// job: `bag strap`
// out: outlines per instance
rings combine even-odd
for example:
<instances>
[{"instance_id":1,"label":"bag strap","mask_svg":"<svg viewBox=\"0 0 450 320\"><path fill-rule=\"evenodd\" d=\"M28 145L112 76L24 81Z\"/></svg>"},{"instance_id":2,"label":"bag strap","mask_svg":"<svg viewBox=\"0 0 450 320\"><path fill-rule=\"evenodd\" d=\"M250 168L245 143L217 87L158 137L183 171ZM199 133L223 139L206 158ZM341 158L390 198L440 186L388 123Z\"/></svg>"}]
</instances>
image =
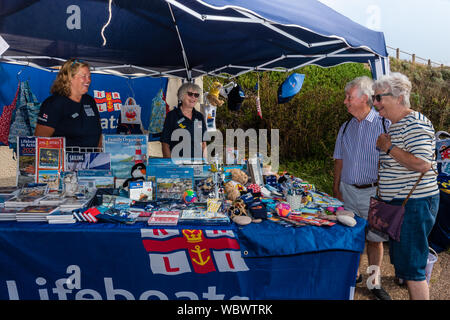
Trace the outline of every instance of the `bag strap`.
<instances>
[{"instance_id":1,"label":"bag strap","mask_svg":"<svg viewBox=\"0 0 450 320\"><path fill-rule=\"evenodd\" d=\"M408 195L403 202L402 205L404 207L412 194L416 188L420 181L423 177L425 173L425 172L421 174L416 182L410 191ZM379 191L379 177L380 179L379 173L381 161L379 159L378 164L378 172L377 185L377 189L376 194L378 198L380 198Z\"/></svg>"}]
</instances>

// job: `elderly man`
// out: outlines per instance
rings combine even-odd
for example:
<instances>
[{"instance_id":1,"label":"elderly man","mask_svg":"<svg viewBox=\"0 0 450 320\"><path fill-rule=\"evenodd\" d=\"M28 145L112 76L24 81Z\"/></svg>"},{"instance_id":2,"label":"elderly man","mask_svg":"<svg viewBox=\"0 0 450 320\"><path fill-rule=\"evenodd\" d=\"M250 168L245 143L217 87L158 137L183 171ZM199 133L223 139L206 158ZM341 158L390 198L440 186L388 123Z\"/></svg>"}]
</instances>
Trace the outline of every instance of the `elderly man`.
<instances>
[{"instance_id":1,"label":"elderly man","mask_svg":"<svg viewBox=\"0 0 450 320\"><path fill-rule=\"evenodd\" d=\"M346 96L344 102L348 111L353 117L342 125L339 131L333 156L335 160L333 192L335 197L344 202L344 207L352 211L358 216L367 220L370 201L370 196L375 196L378 176L378 166L379 152L376 148L376 140L380 134L386 132L390 122L381 117L372 106L373 82L370 78L364 76L355 79L347 84L345 88ZM384 300L391 300L390 296L381 286L380 271L383 255L383 242L388 240L388 236L371 230L366 230L367 250L369 268L368 272L373 271L367 282L368 288L377 299ZM362 277L358 269L357 283L362 282Z\"/></svg>"}]
</instances>

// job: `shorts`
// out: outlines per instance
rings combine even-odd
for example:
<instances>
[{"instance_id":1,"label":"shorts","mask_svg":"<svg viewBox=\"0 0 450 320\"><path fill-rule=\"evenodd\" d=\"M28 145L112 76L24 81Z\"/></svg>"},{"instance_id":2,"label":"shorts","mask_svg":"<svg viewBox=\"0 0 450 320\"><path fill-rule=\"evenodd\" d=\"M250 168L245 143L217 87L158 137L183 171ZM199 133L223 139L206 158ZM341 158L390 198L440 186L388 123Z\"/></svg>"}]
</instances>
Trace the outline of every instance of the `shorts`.
<instances>
[{"instance_id":1,"label":"shorts","mask_svg":"<svg viewBox=\"0 0 450 320\"><path fill-rule=\"evenodd\" d=\"M370 197L375 196L376 192L376 187L369 188L363 189L359 189L351 185L341 182L340 185L340 191L342 195L344 202L344 208L348 210L352 211L358 216L366 220L366 222L368 218L368 214L370 203ZM373 242L384 242L389 240L389 236L387 234L380 232L376 230L369 230L367 223L366 228L366 240Z\"/></svg>"},{"instance_id":2,"label":"shorts","mask_svg":"<svg viewBox=\"0 0 450 320\"><path fill-rule=\"evenodd\" d=\"M425 198L413 199L409 199L405 207L405 213L400 236L400 241L390 240L389 245L390 262L394 265L396 276L401 279L415 281L422 281L426 279L425 270L429 252L428 236L432 230L438 210L439 204L439 194ZM387 203L395 205L401 205L404 199L395 199Z\"/></svg>"}]
</instances>

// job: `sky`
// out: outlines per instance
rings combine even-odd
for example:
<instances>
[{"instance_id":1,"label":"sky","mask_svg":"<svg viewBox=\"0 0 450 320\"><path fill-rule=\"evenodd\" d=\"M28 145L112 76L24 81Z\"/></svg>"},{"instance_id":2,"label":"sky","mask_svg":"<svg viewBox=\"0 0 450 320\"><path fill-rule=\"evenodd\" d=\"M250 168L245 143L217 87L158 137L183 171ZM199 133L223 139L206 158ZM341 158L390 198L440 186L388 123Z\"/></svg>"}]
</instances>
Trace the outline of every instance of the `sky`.
<instances>
[{"instance_id":1,"label":"sky","mask_svg":"<svg viewBox=\"0 0 450 320\"><path fill-rule=\"evenodd\" d=\"M416 54L416 62L427 63L417 58L417 57L450 66L450 0L318 0L354 21L370 29L383 32L385 37L386 45L393 48L398 48L402 51L411 54ZM400 58L411 60L411 56L401 53ZM387 48L389 55L395 57L395 50Z\"/></svg>"}]
</instances>

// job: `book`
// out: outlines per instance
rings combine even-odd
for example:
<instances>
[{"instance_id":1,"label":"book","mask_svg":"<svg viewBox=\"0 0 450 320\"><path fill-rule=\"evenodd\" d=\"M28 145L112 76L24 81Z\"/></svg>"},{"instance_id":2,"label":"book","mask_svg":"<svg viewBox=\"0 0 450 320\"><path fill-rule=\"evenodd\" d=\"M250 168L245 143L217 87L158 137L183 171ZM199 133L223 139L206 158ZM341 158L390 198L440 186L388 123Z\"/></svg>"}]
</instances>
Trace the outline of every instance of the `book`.
<instances>
[{"instance_id":1,"label":"book","mask_svg":"<svg viewBox=\"0 0 450 320\"><path fill-rule=\"evenodd\" d=\"M148 139L147 135L115 135L105 134L103 137L103 142L104 152L111 154L111 167L114 177L121 179L126 179L130 177L131 173L131 169L135 164L140 163L147 164L147 145Z\"/></svg>"},{"instance_id":2,"label":"book","mask_svg":"<svg viewBox=\"0 0 450 320\"><path fill-rule=\"evenodd\" d=\"M180 212L178 211L154 211L148 220L148 225L177 225L179 217Z\"/></svg>"},{"instance_id":3,"label":"book","mask_svg":"<svg viewBox=\"0 0 450 320\"><path fill-rule=\"evenodd\" d=\"M63 197L59 194L48 194L40 200L39 201L39 205L54 205L58 206L65 202L67 199Z\"/></svg>"},{"instance_id":4,"label":"book","mask_svg":"<svg viewBox=\"0 0 450 320\"><path fill-rule=\"evenodd\" d=\"M152 181L131 181L129 184L129 198L133 200L144 202L152 201L153 197L153 185Z\"/></svg>"},{"instance_id":5,"label":"book","mask_svg":"<svg viewBox=\"0 0 450 320\"><path fill-rule=\"evenodd\" d=\"M36 137L17 136L17 165L16 184L19 188L29 183L33 183L36 179L35 175L36 165Z\"/></svg>"},{"instance_id":6,"label":"book","mask_svg":"<svg viewBox=\"0 0 450 320\"><path fill-rule=\"evenodd\" d=\"M112 170L78 170L77 173L78 186L86 186L87 190L93 191L94 189L107 188L114 188L114 178Z\"/></svg>"},{"instance_id":7,"label":"book","mask_svg":"<svg viewBox=\"0 0 450 320\"><path fill-rule=\"evenodd\" d=\"M71 211L62 211L58 210L46 215L46 219L49 224L68 224L75 223L76 221Z\"/></svg>"},{"instance_id":8,"label":"book","mask_svg":"<svg viewBox=\"0 0 450 320\"><path fill-rule=\"evenodd\" d=\"M179 224L205 225L226 225L230 224L230 220L227 215L221 212L211 212L202 210L194 209L189 209L187 210L182 210L179 220Z\"/></svg>"},{"instance_id":9,"label":"book","mask_svg":"<svg viewBox=\"0 0 450 320\"><path fill-rule=\"evenodd\" d=\"M65 169L69 171L84 170L111 170L111 154L104 152L85 152L87 153L79 152L66 152L66 164Z\"/></svg>"},{"instance_id":10,"label":"book","mask_svg":"<svg viewBox=\"0 0 450 320\"><path fill-rule=\"evenodd\" d=\"M58 190L59 186L59 172L64 171L64 159L65 137L36 137L36 183L46 183L51 190Z\"/></svg>"},{"instance_id":11,"label":"book","mask_svg":"<svg viewBox=\"0 0 450 320\"><path fill-rule=\"evenodd\" d=\"M61 204L59 206L61 210L65 211L65 210L82 208L83 207L87 206L91 199L78 199L74 197L67 197L65 201Z\"/></svg>"}]
</instances>

